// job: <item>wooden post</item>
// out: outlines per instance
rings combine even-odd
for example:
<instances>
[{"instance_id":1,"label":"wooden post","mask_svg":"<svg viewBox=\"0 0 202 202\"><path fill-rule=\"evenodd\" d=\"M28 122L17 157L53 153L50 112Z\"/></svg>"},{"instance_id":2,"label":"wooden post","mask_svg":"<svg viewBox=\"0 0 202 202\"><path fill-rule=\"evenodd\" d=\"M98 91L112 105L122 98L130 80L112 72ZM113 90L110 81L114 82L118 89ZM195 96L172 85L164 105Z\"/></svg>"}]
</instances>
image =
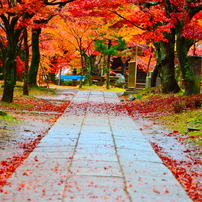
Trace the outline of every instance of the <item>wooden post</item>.
<instances>
[{"instance_id":1,"label":"wooden post","mask_svg":"<svg viewBox=\"0 0 202 202\"><path fill-rule=\"evenodd\" d=\"M129 69L128 84L128 89L134 90L136 87L136 80L137 68L136 61L132 62L129 62Z\"/></svg>"}]
</instances>

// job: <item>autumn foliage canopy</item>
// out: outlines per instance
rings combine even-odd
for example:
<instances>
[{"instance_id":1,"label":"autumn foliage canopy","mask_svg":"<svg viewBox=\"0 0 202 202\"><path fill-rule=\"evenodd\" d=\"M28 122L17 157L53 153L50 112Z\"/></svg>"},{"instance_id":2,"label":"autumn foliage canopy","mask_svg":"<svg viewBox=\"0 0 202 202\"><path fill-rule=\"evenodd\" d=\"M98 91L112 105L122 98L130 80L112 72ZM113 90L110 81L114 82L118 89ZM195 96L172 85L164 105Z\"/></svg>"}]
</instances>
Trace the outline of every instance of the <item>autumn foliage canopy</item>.
<instances>
[{"instance_id":1,"label":"autumn foliage canopy","mask_svg":"<svg viewBox=\"0 0 202 202\"><path fill-rule=\"evenodd\" d=\"M25 68L36 64L38 74L59 73L61 69L68 68L71 70L74 68L81 68L84 74L89 71L85 69L87 65L87 57L91 57L91 53L96 53L97 56L95 61L99 61L100 53L96 52L94 44L96 40L111 40L113 42L116 37L121 37L128 43L135 43L149 46L153 51L153 57L157 57L157 65L167 72L165 69L169 66L170 76L174 68L174 63L175 59L173 55L175 50L168 50L168 47L176 47L184 81L186 93L195 93L195 89L188 89L193 83L194 78L190 69L191 68L187 58L188 54L202 54L199 45L202 38L202 5L200 0L161 0L157 1L153 0L114 0L110 1L102 0L83 1L73 0L56 0L52 1L48 0L2 0L0 3L0 32L1 36L0 40L1 58L5 82L7 81L6 76L13 75L12 82L5 83L5 89L3 97L4 101L12 101L12 96L7 97L6 93L12 94L15 78L16 70L20 76L24 74L23 64L20 60L26 63ZM166 93L179 91L178 83L164 80L166 77L162 71L162 86ZM37 42L39 47L39 52L33 51ZM27 31L28 36L27 40L28 46L25 45L25 34ZM171 62L165 65L163 61L167 61L169 57ZM34 38L35 33L39 34L38 39ZM173 81L174 75L168 77ZM159 53L173 54L168 56ZM171 87L170 83L177 83ZM148 57L144 60L148 62ZM167 90L164 86L168 86Z\"/></svg>"}]
</instances>

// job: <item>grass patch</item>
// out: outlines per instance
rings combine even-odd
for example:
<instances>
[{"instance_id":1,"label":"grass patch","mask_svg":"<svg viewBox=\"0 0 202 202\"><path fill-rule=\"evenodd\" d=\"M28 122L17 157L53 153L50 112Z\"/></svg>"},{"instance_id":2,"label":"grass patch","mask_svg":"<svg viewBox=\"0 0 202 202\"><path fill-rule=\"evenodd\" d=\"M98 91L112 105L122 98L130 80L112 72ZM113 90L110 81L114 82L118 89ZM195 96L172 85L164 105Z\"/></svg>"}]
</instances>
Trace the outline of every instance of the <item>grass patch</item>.
<instances>
[{"instance_id":1,"label":"grass patch","mask_svg":"<svg viewBox=\"0 0 202 202\"><path fill-rule=\"evenodd\" d=\"M164 124L169 125L170 128L174 130L178 129L177 130L181 133L185 133L188 129L188 128L192 128L201 129L202 127L202 120L201 122L202 116L202 109L197 109L195 110L185 111L185 112L178 114L173 114L163 115L159 117L159 120Z\"/></svg>"},{"instance_id":2,"label":"grass patch","mask_svg":"<svg viewBox=\"0 0 202 202\"><path fill-rule=\"evenodd\" d=\"M179 133L184 134L188 137L188 141L192 141L194 143L198 145L202 145L202 95L183 96L183 91L177 94L162 94L159 88L153 88L140 90L138 94L133 95L137 98L134 102L140 102L142 107L136 110L141 111L141 110L145 113L149 114L153 112L157 112L156 116L151 116L154 120L158 120L160 124L165 125L172 131L179 131Z\"/></svg>"},{"instance_id":3,"label":"grass patch","mask_svg":"<svg viewBox=\"0 0 202 202\"><path fill-rule=\"evenodd\" d=\"M50 95L55 95L56 91L56 89L52 88L44 88L40 87L37 87L29 89L29 94L32 96L40 96L38 95L42 96L45 95L43 96Z\"/></svg>"},{"instance_id":4,"label":"grass patch","mask_svg":"<svg viewBox=\"0 0 202 202\"><path fill-rule=\"evenodd\" d=\"M82 85L82 88L78 88L77 86L77 90L94 90L107 91L111 91L124 92L125 90L126 89L115 87L111 87L110 89L106 89L106 87L105 86L101 86L93 85L92 86L86 85Z\"/></svg>"},{"instance_id":5,"label":"grass patch","mask_svg":"<svg viewBox=\"0 0 202 202\"><path fill-rule=\"evenodd\" d=\"M29 94L30 96L34 96L53 95L56 93L56 89L54 87L52 88L42 87L38 86L40 87L35 87L29 88ZM17 82L14 89L14 97L21 96L23 96L23 83L21 82ZM3 87L0 87L0 95L4 94L3 93ZM0 85L2 85L2 81L0 81Z\"/></svg>"},{"instance_id":6,"label":"grass patch","mask_svg":"<svg viewBox=\"0 0 202 202\"><path fill-rule=\"evenodd\" d=\"M22 110L26 108L27 108L27 104L26 107L23 105L18 103L12 102L13 103L0 102L0 107L4 109L13 110L13 109L16 110ZM15 98L14 99L15 101Z\"/></svg>"},{"instance_id":7,"label":"grass patch","mask_svg":"<svg viewBox=\"0 0 202 202\"><path fill-rule=\"evenodd\" d=\"M175 131L173 130L179 131L179 133L185 134L191 139L188 139L196 144L201 145L202 145L202 131L197 131L197 129L200 130L202 130L202 110L201 108L199 109L195 109L188 111L184 111L183 113L177 114L169 114L160 116L158 120L159 120L161 124L166 125L172 130ZM196 129L196 131L189 131L189 129Z\"/></svg>"},{"instance_id":8,"label":"grass patch","mask_svg":"<svg viewBox=\"0 0 202 202\"><path fill-rule=\"evenodd\" d=\"M3 122L16 123L18 120L10 115L3 111L0 111L0 118L1 126Z\"/></svg>"}]
</instances>

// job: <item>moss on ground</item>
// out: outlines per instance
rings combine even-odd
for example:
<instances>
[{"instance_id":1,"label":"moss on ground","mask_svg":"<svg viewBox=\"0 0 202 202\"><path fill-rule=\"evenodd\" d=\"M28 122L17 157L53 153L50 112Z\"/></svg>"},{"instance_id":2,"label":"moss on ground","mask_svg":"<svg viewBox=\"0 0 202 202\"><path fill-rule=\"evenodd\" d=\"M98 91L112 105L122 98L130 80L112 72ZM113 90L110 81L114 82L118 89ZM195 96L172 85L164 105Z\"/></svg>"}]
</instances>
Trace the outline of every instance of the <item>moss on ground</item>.
<instances>
[{"instance_id":1,"label":"moss on ground","mask_svg":"<svg viewBox=\"0 0 202 202\"><path fill-rule=\"evenodd\" d=\"M171 112L173 113L163 113L158 116L154 117L155 118L159 121L159 124L161 124L165 125L170 129L174 131L180 131L178 132L185 135L188 137L188 141L190 141L198 145L202 145L202 106L194 108L188 108L179 113ZM158 99L164 99L168 98L171 94L161 94L160 88L156 87L158 88L145 89L141 90L139 94L133 95L137 98L138 98L143 101L147 102L151 99L153 102L155 97ZM178 100L180 100L184 97L183 92L181 92L177 94L172 95ZM164 106L162 106L163 110L157 112L159 112L159 113L171 110L169 109L168 109ZM190 96L190 100L192 100L191 98Z\"/></svg>"}]
</instances>

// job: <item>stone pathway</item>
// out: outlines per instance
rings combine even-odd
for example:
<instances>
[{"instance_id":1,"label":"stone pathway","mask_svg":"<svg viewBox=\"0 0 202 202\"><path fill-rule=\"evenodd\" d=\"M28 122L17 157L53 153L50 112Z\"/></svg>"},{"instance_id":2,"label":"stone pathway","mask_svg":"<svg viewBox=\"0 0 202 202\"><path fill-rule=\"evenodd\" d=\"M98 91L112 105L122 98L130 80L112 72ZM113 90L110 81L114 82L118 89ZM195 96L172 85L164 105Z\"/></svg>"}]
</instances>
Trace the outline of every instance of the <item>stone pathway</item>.
<instances>
[{"instance_id":1,"label":"stone pathway","mask_svg":"<svg viewBox=\"0 0 202 202\"><path fill-rule=\"evenodd\" d=\"M78 91L71 103L64 113L41 141L35 149L23 163L8 180L8 185L3 187L3 193L0 193L0 201L17 202L23 202L27 201L38 202L52 201L57 202L93 202L102 201L112 202L116 201L131 202L188 202L192 201L172 174L164 165L140 131L136 126L134 121L127 115L123 116L117 115L115 111L105 109L114 103L120 102L117 95L111 92L102 92Z\"/></svg>"}]
</instances>

